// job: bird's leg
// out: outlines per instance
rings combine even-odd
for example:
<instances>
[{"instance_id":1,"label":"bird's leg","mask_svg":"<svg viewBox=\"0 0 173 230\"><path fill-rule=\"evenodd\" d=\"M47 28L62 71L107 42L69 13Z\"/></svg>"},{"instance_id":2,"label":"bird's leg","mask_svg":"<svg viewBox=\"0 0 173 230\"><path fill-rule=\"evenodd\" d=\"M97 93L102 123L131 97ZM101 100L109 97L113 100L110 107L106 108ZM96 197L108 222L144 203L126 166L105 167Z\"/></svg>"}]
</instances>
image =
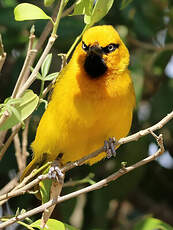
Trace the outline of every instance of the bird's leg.
<instances>
[{"instance_id":1,"label":"bird's leg","mask_svg":"<svg viewBox=\"0 0 173 230\"><path fill-rule=\"evenodd\" d=\"M116 137L112 137L112 138L107 139L109 140L105 140L104 145L105 152L107 153L107 157L108 159L113 156L115 157L116 155L116 150L115 149L118 144L118 141L114 138Z\"/></svg>"},{"instance_id":2,"label":"bird's leg","mask_svg":"<svg viewBox=\"0 0 173 230\"><path fill-rule=\"evenodd\" d=\"M59 161L55 160L52 164L52 165L49 170L48 175L49 179L56 179L59 183L63 183L65 174L62 172Z\"/></svg>"}]
</instances>

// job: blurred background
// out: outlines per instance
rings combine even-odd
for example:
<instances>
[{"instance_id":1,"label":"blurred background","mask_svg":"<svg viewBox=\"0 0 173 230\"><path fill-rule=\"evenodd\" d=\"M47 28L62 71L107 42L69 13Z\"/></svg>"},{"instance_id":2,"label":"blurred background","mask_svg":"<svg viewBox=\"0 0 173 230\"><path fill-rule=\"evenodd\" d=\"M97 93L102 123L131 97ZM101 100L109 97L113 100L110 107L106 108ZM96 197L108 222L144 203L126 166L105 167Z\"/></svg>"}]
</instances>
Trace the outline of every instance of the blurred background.
<instances>
[{"instance_id":1,"label":"blurred background","mask_svg":"<svg viewBox=\"0 0 173 230\"><path fill-rule=\"evenodd\" d=\"M129 68L134 82L137 100L131 132L133 133L151 126L159 121L173 109L173 0L133 0L123 1L117 0L105 18L97 24L111 24L118 30L122 38L126 44L131 54L131 60ZM68 201L58 205L52 216L57 219L70 224L84 230L126 230L133 229L136 223L145 216L153 216L173 225L173 124L172 120L165 126L156 132L157 134L162 133L164 137L164 141L166 152L159 158L155 161L135 170L127 175L123 176L116 181L101 189ZM0 76L0 103L3 103L4 99L10 96L14 87L24 61L27 49L29 32L32 24L35 24L35 33L38 39L48 21L42 20L26 22L15 22L13 14L13 10L16 5L25 1L9 0L0 0L0 32L2 36L5 51L7 52L7 58ZM118 149L116 158L106 159L91 167L87 166L83 166L72 170L66 175L66 180L76 180L81 179L93 173L93 180L98 181L116 171L121 167L121 162L125 162L130 165L157 151L157 146L154 139L151 135L147 135L136 142L132 142L122 146ZM53 61L51 67L51 72L55 72L59 70L61 63L61 59L56 55L59 53L66 53L72 44L77 35L81 33L84 25L82 16L63 17L60 23L58 34L58 38L51 52L53 53ZM0 163L0 187L2 188L15 176L18 170L13 143L4 156ZM39 205L39 201L32 195L25 195L10 200L7 204L3 206L3 215L14 215L16 211L17 207L29 210ZM28 143L28 150L30 153L28 163L31 159L31 154L30 143L33 141L37 126L45 107L42 104L33 115L30 121ZM45 9L42 1L34 1L35 4L41 7L51 16L55 6ZM86 185L79 185L81 186L64 188L63 195L78 189ZM39 93L40 87L40 81L38 80L30 87L37 93ZM24 229L16 225L12 225L10 229ZM39 218L39 215L32 217L33 220ZM69 6L75 1L69 1L68 6ZM32 3L33 1L26 1ZM0 211L2 214L2 207Z\"/></svg>"}]
</instances>

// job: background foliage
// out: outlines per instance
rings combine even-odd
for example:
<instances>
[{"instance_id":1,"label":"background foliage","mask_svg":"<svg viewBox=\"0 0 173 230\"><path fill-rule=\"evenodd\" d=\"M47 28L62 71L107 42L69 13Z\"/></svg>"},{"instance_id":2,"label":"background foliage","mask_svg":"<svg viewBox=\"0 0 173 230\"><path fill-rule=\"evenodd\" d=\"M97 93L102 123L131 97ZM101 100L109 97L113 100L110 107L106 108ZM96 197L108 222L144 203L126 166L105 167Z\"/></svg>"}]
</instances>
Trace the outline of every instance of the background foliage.
<instances>
[{"instance_id":1,"label":"background foliage","mask_svg":"<svg viewBox=\"0 0 173 230\"><path fill-rule=\"evenodd\" d=\"M137 102L131 133L133 133L150 126L162 119L167 113L171 112L173 103L172 97L173 92L173 0L135 0L125 1L116 0L113 5L107 16L97 24L111 24L117 29L125 42L131 54L131 62L129 66L136 90ZM52 217L78 227L84 230L127 229L145 229L138 225L134 225L145 216L150 215L173 225L173 185L172 180L173 176L173 121L171 121L159 132L163 132L166 153L156 161L138 169L122 177L117 181L102 189L68 201L57 206ZM25 1L9 0L0 0L0 32L2 36L5 49L8 55L0 77L0 103L3 103L4 99L10 96L23 63L27 47L29 31L33 22L15 22L13 12L15 5ZM152 136L147 136L138 141L127 144L118 149L116 159L104 160L91 167L85 166L71 170L66 176L66 180L72 179L75 180L84 178L91 172L95 174L94 180L97 181L119 168L122 161L126 161L128 165L134 163L155 151L156 147ZM70 16L62 19L60 23L58 34L59 36L51 52L53 53L53 61L51 65L51 72L57 72L60 68L61 61L57 54L67 52L76 37L82 30L84 25L82 16ZM18 170L14 152L14 147L12 144L0 163L0 186L2 187L16 174ZM17 207L28 209L36 206L40 202L33 196L29 195L25 195L10 200L8 204L4 207L6 215L13 215L16 211ZM33 141L37 125L44 110L44 105L41 105L32 116L29 129L29 144ZM39 36L47 22L43 20L34 22L36 30L36 36ZM34 4L41 6L50 16L54 6L45 9L42 1L34 1ZM35 93L39 94L40 86L40 82L38 79L31 87ZM63 194L74 190L74 188L67 188L63 190ZM172 44L172 48L167 48L167 44ZM31 153L29 145L27 150ZM74 1L69 1L70 6ZM26 1L32 3L33 1Z\"/></svg>"}]
</instances>

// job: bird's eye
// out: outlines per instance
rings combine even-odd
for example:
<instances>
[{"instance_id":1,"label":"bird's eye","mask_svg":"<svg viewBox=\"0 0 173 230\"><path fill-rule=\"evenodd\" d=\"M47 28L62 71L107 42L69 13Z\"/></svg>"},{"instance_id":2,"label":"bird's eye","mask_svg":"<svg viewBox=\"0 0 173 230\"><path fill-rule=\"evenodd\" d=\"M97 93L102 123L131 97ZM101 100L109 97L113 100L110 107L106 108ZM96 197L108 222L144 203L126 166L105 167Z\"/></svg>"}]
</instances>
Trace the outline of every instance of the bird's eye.
<instances>
[{"instance_id":1,"label":"bird's eye","mask_svg":"<svg viewBox=\"0 0 173 230\"><path fill-rule=\"evenodd\" d=\"M89 46L87 46L82 40L82 47L84 51L88 51L89 50Z\"/></svg>"},{"instance_id":2,"label":"bird's eye","mask_svg":"<svg viewBox=\"0 0 173 230\"><path fill-rule=\"evenodd\" d=\"M113 51L115 48L114 44L110 44L109 46L108 44L108 48L109 52Z\"/></svg>"},{"instance_id":3,"label":"bird's eye","mask_svg":"<svg viewBox=\"0 0 173 230\"><path fill-rule=\"evenodd\" d=\"M113 44L109 44L108 46L102 48L104 53L107 54L111 52L112 52L119 47L119 44L117 44L111 43Z\"/></svg>"}]
</instances>

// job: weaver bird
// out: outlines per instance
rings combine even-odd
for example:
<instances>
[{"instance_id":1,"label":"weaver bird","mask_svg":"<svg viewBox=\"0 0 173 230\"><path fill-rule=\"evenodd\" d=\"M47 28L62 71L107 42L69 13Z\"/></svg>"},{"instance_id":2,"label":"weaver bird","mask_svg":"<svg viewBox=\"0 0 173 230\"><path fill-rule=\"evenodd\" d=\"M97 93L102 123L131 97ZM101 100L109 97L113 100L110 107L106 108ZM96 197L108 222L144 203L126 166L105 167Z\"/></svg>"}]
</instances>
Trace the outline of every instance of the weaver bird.
<instances>
[{"instance_id":1,"label":"weaver bird","mask_svg":"<svg viewBox=\"0 0 173 230\"><path fill-rule=\"evenodd\" d=\"M82 40L77 46L70 61L63 69L58 78L54 87L50 102L40 121L32 147L34 154L33 159L24 172L24 176L29 174L37 166L44 162L58 160L63 165L68 162L72 162L85 156L103 146L104 141L110 137L114 137L118 140L127 135L130 129L132 120L132 115L135 104L135 95L133 85L128 68L129 60L129 54L128 50L121 39L117 31L111 25L105 25L101 26L96 26L89 29L83 35ZM107 155L104 151L96 157L87 161L91 165L99 161Z\"/></svg>"}]
</instances>

